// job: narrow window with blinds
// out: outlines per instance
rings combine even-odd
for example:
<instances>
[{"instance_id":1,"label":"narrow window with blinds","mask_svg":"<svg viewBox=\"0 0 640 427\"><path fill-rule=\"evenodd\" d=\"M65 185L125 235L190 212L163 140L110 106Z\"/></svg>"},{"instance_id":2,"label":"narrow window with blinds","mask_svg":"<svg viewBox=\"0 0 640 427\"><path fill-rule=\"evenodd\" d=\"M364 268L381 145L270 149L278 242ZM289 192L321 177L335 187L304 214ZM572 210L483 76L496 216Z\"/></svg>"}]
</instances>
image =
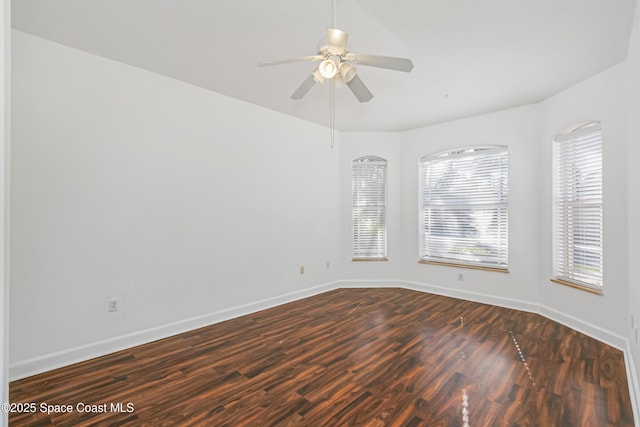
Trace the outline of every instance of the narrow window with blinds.
<instances>
[{"instance_id":1,"label":"narrow window with blinds","mask_svg":"<svg viewBox=\"0 0 640 427\"><path fill-rule=\"evenodd\" d=\"M589 122L569 132L556 136L553 145L554 169L554 222L553 226L554 250L554 281L598 293L602 293L603 281L603 183L602 155L602 132L599 122Z\"/></svg>"},{"instance_id":2,"label":"narrow window with blinds","mask_svg":"<svg viewBox=\"0 0 640 427\"><path fill-rule=\"evenodd\" d=\"M506 272L508 268L508 154L507 147L501 146L463 148L424 157L420 160L419 185L419 244L420 262L460 266Z\"/></svg>"},{"instance_id":3,"label":"narrow window with blinds","mask_svg":"<svg viewBox=\"0 0 640 427\"><path fill-rule=\"evenodd\" d=\"M352 219L353 231L352 236L353 260L386 260L387 255L386 240L386 171L387 161L381 158L368 156L355 159L352 163Z\"/></svg>"}]
</instances>

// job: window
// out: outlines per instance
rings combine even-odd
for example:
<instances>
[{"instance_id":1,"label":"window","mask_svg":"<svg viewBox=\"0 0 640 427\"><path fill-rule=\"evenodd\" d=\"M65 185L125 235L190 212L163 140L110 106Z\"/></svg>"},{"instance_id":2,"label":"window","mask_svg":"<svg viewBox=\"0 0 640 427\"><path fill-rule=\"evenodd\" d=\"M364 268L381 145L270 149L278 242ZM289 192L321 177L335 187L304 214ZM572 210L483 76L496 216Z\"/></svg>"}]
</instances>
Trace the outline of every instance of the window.
<instances>
[{"instance_id":1,"label":"window","mask_svg":"<svg viewBox=\"0 0 640 427\"><path fill-rule=\"evenodd\" d=\"M603 285L603 187L602 164L602 134L600 124L596 122L589 122L567 133L557 136L554 143L554 274L556 282L573 285L600 293Z\"/></svg>"},{"instance_id":2,"label":"window","mask_svg":"<svg viewBox=\"0 0 640 427\"><path fill-rule=\"evenodd\" d=\"M464 148L425 157L420 160L419 207L419 242L420 262L452 264L507 272L508 263L508 152L506 147L500 146Z\"/></svg>"},{"instance_id":3,"label":"window","mask_svg":"<svg viewBox=\"0 0 640 427\"><path fill-rule=\"evenodd\" d=\"M353 260L386 260L386 166L387 162L383 158L373 157L362 157L352 161L352 209L353 231L352 237L353 255Z\"/></svg>"}]
</instances>

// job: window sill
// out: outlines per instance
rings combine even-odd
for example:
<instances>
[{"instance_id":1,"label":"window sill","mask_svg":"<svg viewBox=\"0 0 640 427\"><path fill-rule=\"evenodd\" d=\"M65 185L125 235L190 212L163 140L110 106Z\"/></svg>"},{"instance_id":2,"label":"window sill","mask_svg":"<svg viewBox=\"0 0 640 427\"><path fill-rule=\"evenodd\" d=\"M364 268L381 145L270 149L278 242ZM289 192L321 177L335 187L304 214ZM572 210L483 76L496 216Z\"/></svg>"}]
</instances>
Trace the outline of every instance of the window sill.
<instances>
[{"instance_id":1,"label":"window sill","mask_svg":"<svg viewBox=\"0 0 640 427\"><path fill-rule=\"evenodd\" d=\"M419 260L418 263L422 264L433 265L437 265L444 266L461 268L488 271L503 273L509 273L508 268L487 267L483 266L479 266L466 264L462 264L443 262L437 261Z\"/></svg>"},{"instance_id":2,"label":"window sill","mask_svg":"<svg viewBox=\"0 0 640 427\"><path fill-rule=\"evenodd\" d=\"M582 285L564 280L555 278L549 280L551 281L551 282L563 285L577 289L592 293L598 295L603 295L603 290L584 285Z\"/></svg>"},{"instance_id":3,"label":"window sill","mask_svg":"<svg viewBox=\"0 0 640 427\"><path fill-rule=\"evenodd\" d=\"M365 261L388 261L390 260L386 257L379 257L375 258L371 257L373 258L352 258L352 261L356 262Z\"/></svg>"}]
</instances>

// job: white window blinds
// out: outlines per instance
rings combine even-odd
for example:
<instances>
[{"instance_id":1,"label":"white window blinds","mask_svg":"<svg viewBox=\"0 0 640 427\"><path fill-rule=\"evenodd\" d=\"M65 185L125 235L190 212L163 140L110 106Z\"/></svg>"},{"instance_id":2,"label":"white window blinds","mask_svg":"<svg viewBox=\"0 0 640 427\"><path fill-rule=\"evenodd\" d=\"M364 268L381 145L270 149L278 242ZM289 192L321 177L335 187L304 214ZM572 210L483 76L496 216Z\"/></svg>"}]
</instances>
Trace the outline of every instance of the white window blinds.
<instances>
[{"instance_id":1,"label":"white window blinds","mask_svg":"<svg viewBox=\"0 0 640 427\"><path fill-rule=\"evenodd\" d=\"M508 153L506 147L476 147L460 149L422 158L420 164L419 204L420 208L419 223L419 243L420 259L424 261L439 262L502 269L508 268Z\"/></svg>"},{"instance_id":2,"label":"white window blinds","mask_svg":"<svg viewBox=\"0 0 640 427\"><path fill-rule=\"evenodd\" d=\"M557 279L599 289L603 286L603 187L602 164L602 136L600 123L590 122L568 133L557 136L554 142L554 273Z\"/></svg>"},{"instance_id":3,"label":"white window blinds","mask_svg":"<svg viewBox=\"0 0 640 427\"><path fill-rule=\"evenodd\" d=\"M352 161L352 212L353 230L352 237L353 259L386 259L386 160L376 157L362 157Z\"/></svg>"}]
</instances>

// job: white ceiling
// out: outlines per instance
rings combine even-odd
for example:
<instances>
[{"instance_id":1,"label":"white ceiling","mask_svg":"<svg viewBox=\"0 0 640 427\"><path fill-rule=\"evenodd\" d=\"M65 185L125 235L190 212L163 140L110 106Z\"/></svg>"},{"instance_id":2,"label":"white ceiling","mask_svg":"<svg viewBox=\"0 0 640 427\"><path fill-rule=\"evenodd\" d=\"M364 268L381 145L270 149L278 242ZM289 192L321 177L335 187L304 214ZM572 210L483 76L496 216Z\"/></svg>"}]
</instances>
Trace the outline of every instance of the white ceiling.
<instances>
[{"instance_id":1,"label":"white ceiling","mask_svg":"<svg viewBox=\"0 0 640 427\"><path fill-rule=\"evenodd\" d=\"M354 52L406 57L413 59L414 69L410 74L361 66L358 73L375 96L369 103L360 104L345 86L336 92L336 125L338 129L352 131L396 131L536 102L623 60L626 54L636 0L336 0L336 26L350 34L348 49ZM299 63L263 68L256 67L257 62L314 54L332 21L332 0L13 0L13 28L79 49L191 83L236 98L324 125L329 125L329 85L317 86L301 101L292 101L289 96L315 67L313 63Z\"/></svg>"}]
</instances>

